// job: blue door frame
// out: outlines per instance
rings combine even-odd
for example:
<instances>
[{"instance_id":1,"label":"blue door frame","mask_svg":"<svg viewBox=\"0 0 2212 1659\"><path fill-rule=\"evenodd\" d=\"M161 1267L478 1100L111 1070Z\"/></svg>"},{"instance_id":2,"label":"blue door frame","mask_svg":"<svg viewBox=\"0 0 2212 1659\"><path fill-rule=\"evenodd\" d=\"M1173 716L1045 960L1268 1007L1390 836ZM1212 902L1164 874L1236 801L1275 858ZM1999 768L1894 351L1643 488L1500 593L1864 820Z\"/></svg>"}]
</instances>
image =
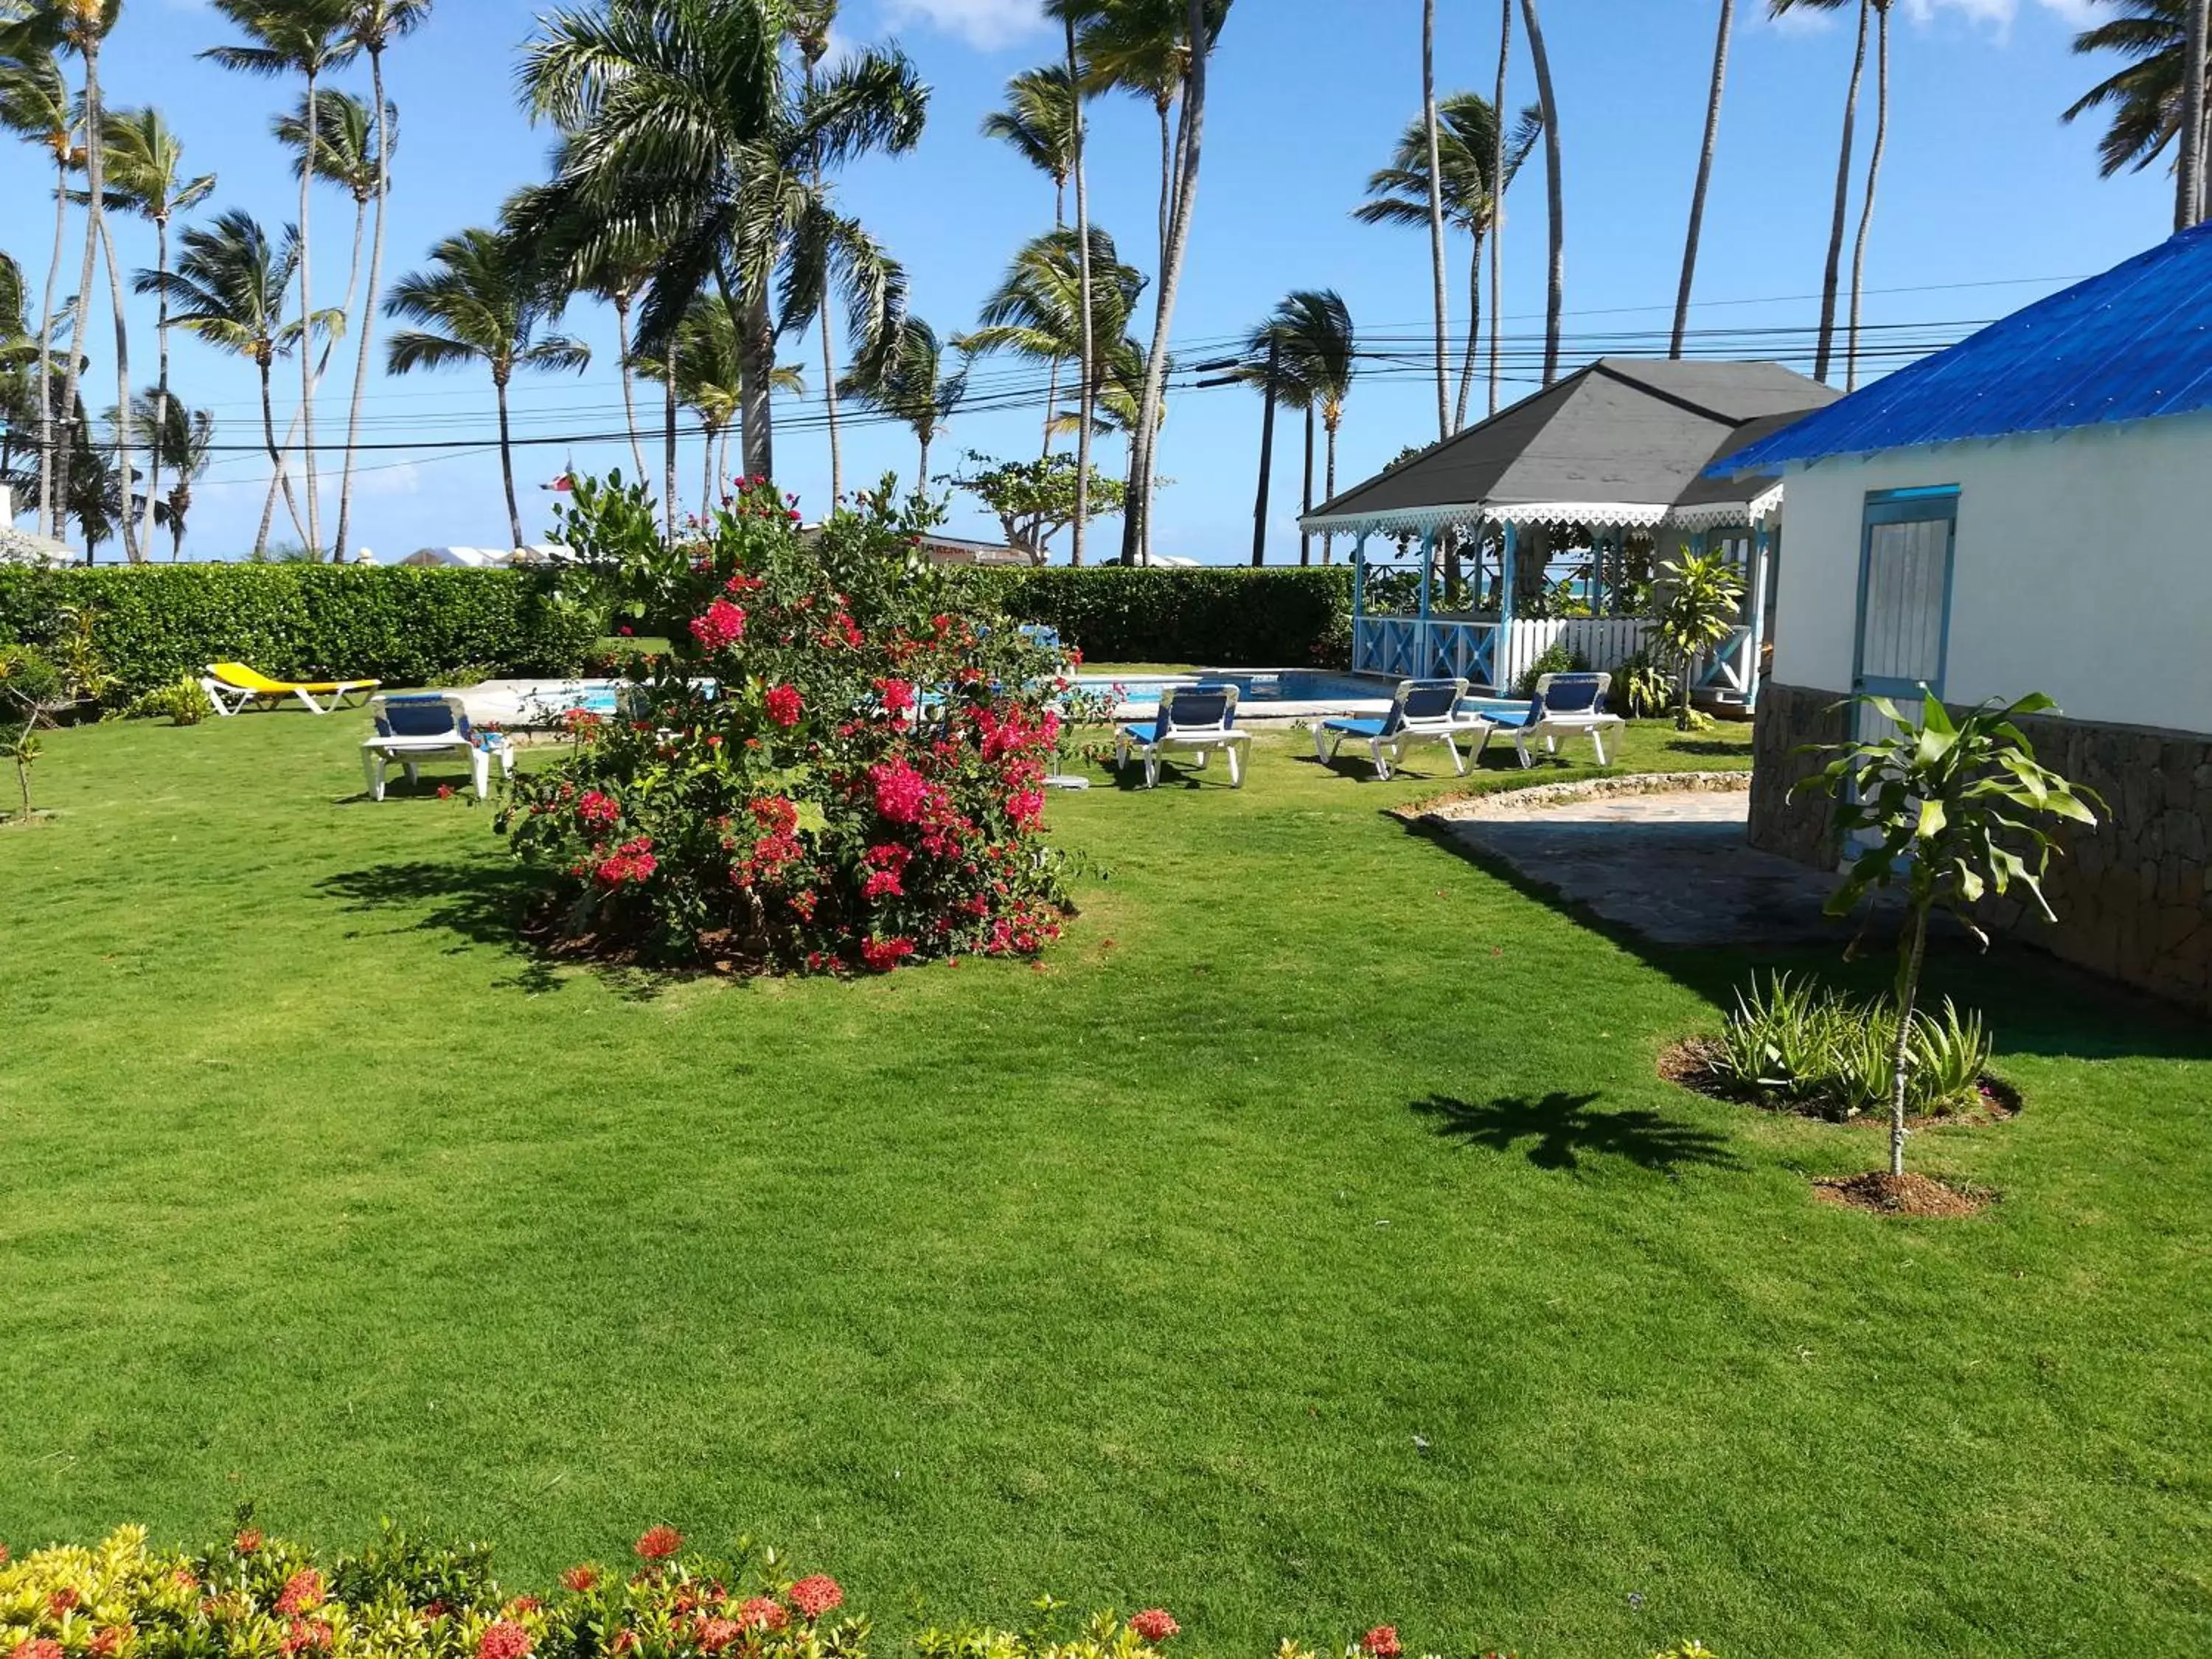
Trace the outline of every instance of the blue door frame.
<instances>
[{"instance_id":1,"label":"blue door frame","mask_svg":"<svg viewBox=\"0 0 2212 1659\"><path fill-rule=\"evenodd\" d=\"M1960 489L1955 484L1869 493L1864 507L1854 635L1853 692L1916 702L1923 685L1941 699L1944 693L1955 562L1956 521ZM1888 677L1869 673L1866 652L1869 599L1875 534L1879 526L1916 523L1942 523L1944 527L1941 612L1934 673L1925 679Z\"/></svg>"}]
</instances>

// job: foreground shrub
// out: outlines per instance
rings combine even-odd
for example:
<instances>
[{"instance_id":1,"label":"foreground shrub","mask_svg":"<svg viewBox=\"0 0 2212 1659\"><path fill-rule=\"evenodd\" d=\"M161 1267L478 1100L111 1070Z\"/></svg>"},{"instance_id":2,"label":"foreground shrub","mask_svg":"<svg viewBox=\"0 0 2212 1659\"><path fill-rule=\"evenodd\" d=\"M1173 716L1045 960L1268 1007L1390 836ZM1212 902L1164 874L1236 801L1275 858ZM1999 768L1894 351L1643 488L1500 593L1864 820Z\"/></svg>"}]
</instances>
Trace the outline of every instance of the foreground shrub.
<instances>
[{"instance_id":1,"label":"foreground shrub","mask_svg":"<svg viewBox=\"0 0 2212 1659\"><path fill-rule=\"evenodd\" d=\"M494 1577L488 1546L426 1547L389 1526L376 1547L326 1559L254 1527L249 1505L230 1539L198 1550L150 1550L143 1527L121 1527L97 1547L53 1546L12 1560L0 1546L0 1655L8 1659L866 1659L870 1621L846 1607L843 1589L827 1574L793 1575L784 1557L740 1539L728 1555L697 1552L673 1528L658 1525L640 1536L619 1564L580 1563L562 1572L557 1590L511 1593ZM1146 1659L1182 1632L1166 1608L1093 1615L1071 1635L1056 1632L1057 1606L1047 1597L1036 1626L1018 1632L979 1625L926 1630L913 1638L920 1659ZM1394 1626L1378 1626L1342 1646L1344 1659L1399 1659L1406 1650ZM1714 1659L1692 1641L1652 1659ZM1278 1659L1317 1659L1315 1651L1285 1640Z\"/></svg>"},{"instance_id":2,"label":"foreground shrub","mask_svg":"<svg viewBox=\"0 0 2212 1659\"><path fill-rule=\"evenodd\" d=\"M1756 981L1739 997L1720 1041L1708 1053L1709 1068L1715 1080L1745 1097L1840 1120L1881 1109L1889 1101L1899 1033L1895 1007L1887 1000L1860 1001L1780 972L1762 987ZM1992 1046L1979 1014L1962 1013L1947 999L1941 1019L1923 1010L1914 1012L1905 1037L1907 1107L1916 1115L1949 1115L1979 1106Z\"/></svg>"},{"instance_id":3,"label":"foreground shrub","mask_svg":"<svg viewBox=\"0 0 2212 1659\"><path fill-rule=\"evenodd\" d=\"M1041 840L1044 775L1058 741L1066 659L990 612L946 610L943 583L913 550L924 521L884 495L802 541L794 509L758 481L675 546L664 544L641 489L580 483L560 528L599 604L635 636L666 639L668 651L630 660L619 718L576 717L570 757L517 779L497 824L550 885L556 943L578 950L785 970L879 969L954 953L1034 954L1058 933L1064 902L1060 859Z\"/></svg>"}]
</instances>

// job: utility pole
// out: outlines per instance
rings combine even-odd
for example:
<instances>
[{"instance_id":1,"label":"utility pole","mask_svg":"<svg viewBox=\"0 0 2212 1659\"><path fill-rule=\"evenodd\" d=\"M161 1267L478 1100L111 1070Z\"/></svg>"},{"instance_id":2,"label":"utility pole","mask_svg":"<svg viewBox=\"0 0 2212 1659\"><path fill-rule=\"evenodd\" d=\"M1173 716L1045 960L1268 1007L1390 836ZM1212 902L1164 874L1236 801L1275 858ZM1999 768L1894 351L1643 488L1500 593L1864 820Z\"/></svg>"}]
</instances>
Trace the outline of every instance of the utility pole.
<instances>
[{"instance_id":1,"label":"utility pole","mask_svg":"<svg viewBox=\"0 0 2212 1659\"><path fill-rule=\"evenodd\" d=\"M1279 333L1271 330L1263 386L1264 410L1255 523L1252 564L1256 568L1265 565L1268 511L1271 489L1280 345Z\"/></svg>"}]
</instances>

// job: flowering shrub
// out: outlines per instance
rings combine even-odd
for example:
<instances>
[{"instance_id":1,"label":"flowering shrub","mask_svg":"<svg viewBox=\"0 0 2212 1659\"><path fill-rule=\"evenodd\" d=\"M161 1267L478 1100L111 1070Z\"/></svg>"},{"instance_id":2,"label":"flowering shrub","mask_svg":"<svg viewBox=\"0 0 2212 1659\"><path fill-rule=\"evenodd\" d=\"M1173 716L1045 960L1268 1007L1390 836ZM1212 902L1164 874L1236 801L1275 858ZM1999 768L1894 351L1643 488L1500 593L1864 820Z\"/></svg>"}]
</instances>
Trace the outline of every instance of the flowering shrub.
<instances>
[{"instance_id":1,"label":"flowering shrub","mask_svg":"<svg viewBox=\"0 0 2212 1659\"><path fill-rule=\"evenodd\" d=\"M15 1559L0 1545L0 1659L867 1659L868 1620L846 1613L841 1584L823 1573L791 1579L778 1553L740 1542L731 1556L696 1552L672 1526L654 1526L630 1546L628 1566L585 1563L568 1567L546 1596L508 1591L494 1578L486 1546L426 1547L389 1526L375 1547L326 1561L251 1525L248 1509L231 1537L196 1551L150 1550L143 1527L122 1527L94 1548L58 1545ZM919 1659L1164 1659L1182 1626L1165 1608L1149 1607L1123 1621L1109 1612L1093 1614L1072 1638L1054 1634L1055 1605L1047 1597L1040 1626L1018 1633L981 1625L922 1631L912 1639ZM1343 1659L1389 1659L1401 1651L1396 1628L1381 1625L1342 1644ZM1652 1659L1716 1659L1708 1649L1690 1641ZM1317 1659L1313 1650L1285 1640L1275 1659Z\"/></svg>"},{"instance_id":2,"label":"flowering shrub","mask_svg":"<svg viewBox=\"0 0 2212 1659\"><path fill-rule=\"evenodd\" d=\"M573 950L778 971L878 970L954 954L1034 955L1058 935L1065 911L1062 860L1042 842L1043 778L1058 743L1068 661L997 615L950 608L940 580L913 550L927 520L884 495L802 539L794 507L763 480L744 480L714 519L665 544L641 490L580 482L558 532L580 561L570 577L619 628L670 642L667 653L628 659L619 716L573 718L568 756L516 779L497 821L521 856L547 874L556 944Z\"/></svg>"}]
</instances>

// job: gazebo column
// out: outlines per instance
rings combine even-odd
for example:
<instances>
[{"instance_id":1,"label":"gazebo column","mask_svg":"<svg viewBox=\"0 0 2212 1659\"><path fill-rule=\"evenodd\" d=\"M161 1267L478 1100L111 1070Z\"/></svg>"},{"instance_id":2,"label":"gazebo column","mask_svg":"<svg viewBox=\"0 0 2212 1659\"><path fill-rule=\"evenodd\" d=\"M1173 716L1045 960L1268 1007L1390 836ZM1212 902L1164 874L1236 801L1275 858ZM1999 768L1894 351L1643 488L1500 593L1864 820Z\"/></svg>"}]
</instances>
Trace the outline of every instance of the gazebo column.
<instances>
[{"instance_id":1,"label":"gazebo column","mask_svg":"<svg viewBox=\"0 0 2212 1659\"><path fill-rule=\"evenodd\" d=\"M1517 544L1517 524L1509 518L1503 523L1499 623L1491 657L1492 687L1501 695L1509 692L1511 684L1510 656L1514 618Z\"/></svg>"},{"instance_id":2,"label":"gazebo column","mask_svg":"<svg viewBox=\"0 0 2212 1659\"><path fill-rule=\"evenodd\" d=\"M1746 710L1756 713L1759 686L1759 673L1764 647L1763 628L1771 567L1771 532L1767 525L1754 526L1751 539L1753 570L1750 592L1749 641L1745 692Z\"/></svg>"},{"instance_id":3,"label":"gazebo column","mask_svg":"<svg viewBox=\"0 0 2212 1659\"><path fill-rule=\"evenodd\" d=\"M1430 620L1432 608L1432 593L1436 554L1439 538L1437 531L1431 529L1423 533L1421 544L1421 576L1419 594L1419 623L1415 630L1416 659L1413 672L1416 678L1426 676L1430 671L1431 655Z\"/></svg>"},{"instance_id":4,"label":"gazebo column","mask_svg":"<svg viewBox=\"0 0 2212 1659\"><path fill-rule=\"evenodd\" d=\"M1351 665L1354 672L1363 672L1362 656L1364 632L1364 585L1365 568L1364 551L1369 532L1364 530L1357 535L1352 554L1352 638Z\"/></svg>"}]
</instances>

